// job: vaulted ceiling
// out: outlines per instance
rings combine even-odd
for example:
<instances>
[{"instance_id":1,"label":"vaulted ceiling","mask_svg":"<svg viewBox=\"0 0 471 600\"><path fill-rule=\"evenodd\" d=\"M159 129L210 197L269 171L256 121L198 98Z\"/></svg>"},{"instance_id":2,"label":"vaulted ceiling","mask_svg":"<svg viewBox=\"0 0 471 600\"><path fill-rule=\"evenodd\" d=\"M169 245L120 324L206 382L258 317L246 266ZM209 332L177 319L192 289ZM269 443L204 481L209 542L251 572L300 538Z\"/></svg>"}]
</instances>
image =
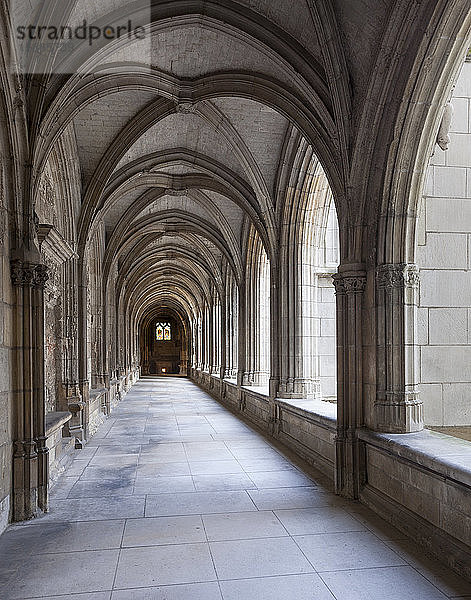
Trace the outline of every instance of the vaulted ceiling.
<instances>
[{"instance_id":1,"label":"vaulted ceiling","mask_svg":"<svg viewBox=\"0 0 471 600\"><path fill-rule=\"evenodd\" d=\"M348 212L348 203L343 206L357 130L381 43L393 9L399 3L388 0L343 1L339 0L220 0L216 1L186 0L134 2L119 0L60 0L47 2L68 23L116 22L125 17L146 27L146 36L139 40L121 39L94 43L81 42L51 55L44 74L30 78L28 91L33 161L33 189L38 190L52 156L62 144L78 167L75 187L78 249L82 253L98 223L105 230L104 276L114 271L122 282L126 281L141 304L160 302L195 303L191 295L209 293L210 285L220 286L222 275L228 267L238 282L243 278L247 236L252 226L259 234L269 257L276 255L286 186L300 144L311 145L324 167L335 196L339 213ZM32 56L32 70L38 69L37 57ZM29 3L24 0L25 14Z\"/></svg>"}]
</instances>

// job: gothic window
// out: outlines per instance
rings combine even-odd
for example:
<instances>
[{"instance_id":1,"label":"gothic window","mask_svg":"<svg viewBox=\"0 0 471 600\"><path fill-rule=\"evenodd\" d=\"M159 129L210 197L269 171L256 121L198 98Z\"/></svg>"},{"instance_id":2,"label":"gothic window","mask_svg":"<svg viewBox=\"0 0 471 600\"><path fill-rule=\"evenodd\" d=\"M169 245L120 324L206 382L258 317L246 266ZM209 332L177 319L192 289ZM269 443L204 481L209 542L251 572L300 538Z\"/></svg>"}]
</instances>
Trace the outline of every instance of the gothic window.
<instances>
[{"instance_id":1,"label":"gothic window","mask_svg":"<svg viewBox=\"0 0 471 600\"><path fill-rule=\"evenodd\" d=\"M166 322L164 323L160 322L156 324L156 340L159 341L171 341L172 337L171 336L171 327L170 323Z\"/></svg>"}]
</instances>

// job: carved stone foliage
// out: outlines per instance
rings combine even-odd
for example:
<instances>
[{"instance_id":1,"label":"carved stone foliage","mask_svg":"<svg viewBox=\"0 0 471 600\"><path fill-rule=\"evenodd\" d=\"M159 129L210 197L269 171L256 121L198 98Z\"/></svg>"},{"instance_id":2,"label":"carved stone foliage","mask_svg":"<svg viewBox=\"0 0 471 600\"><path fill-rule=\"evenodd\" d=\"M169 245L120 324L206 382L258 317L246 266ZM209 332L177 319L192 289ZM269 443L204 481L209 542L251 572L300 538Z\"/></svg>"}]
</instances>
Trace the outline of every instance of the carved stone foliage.
<instances>
[{"instance_id":1,"label":"carved stone foliage","mask_svg":"<svg viewBox=\"0 0 471 600\"><path fill-rule=\"evenodd\" d=\"M38 224L38 241L43 258L48 268L49 278L45 287L44 299L45 317L45 390L46 412L57 411L58 393L65 375L63 367L69 354L69 350L72 346L72 340L64 338L64 311L67 307L63 305L62 300L65 296L67 285L64 278L65 274L64 265L70 259L76 256L74 251L53 225L47 224Z\"/></svg>"},{"instance_id":2,"label":"carved stone foliage","mask_svg":"<svg viewBox=\"0 0 471 600\"><path fill-rule=\"evenodd\" d=\"M24 287L29 286L44 289L45 285L49 278L47 265L24 262L19 259L15 259L11 261L11 275L13 286L22 286Z\"/></svg>"},{"instance_id":3,"label":"carved stone foliage","mask_svg":"<svg viewBox=\"0 0 471 600\"><path fill-rule=\"evenodd\" d=\"M376 277L377 281L378 289L411 287L417 287L419 283L419 272L416 265L399 263L401 264L388 264L380 265L377 269Z\"/></svg>"},{"instance_id":4,"label":"carved stone foliage","mask_svg":"<svg viewBox=\"0 0 471 600\"><path fill-rule=\"evenodd\" d=\"M333 282L335 289L336 296L337 295L356 293L363 293L366 287L366 277L364 273L358 274L359 275L343 274L340 273L333 276Z\"/></svg>"}]
</instances>

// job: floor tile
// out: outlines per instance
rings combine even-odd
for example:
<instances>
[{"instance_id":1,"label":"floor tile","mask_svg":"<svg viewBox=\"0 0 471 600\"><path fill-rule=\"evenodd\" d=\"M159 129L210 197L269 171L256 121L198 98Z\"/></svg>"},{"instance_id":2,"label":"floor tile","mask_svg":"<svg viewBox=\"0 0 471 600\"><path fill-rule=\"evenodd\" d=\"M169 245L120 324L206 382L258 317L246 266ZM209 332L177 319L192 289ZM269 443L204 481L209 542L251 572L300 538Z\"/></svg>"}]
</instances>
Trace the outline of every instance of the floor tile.
<instances>
[{"instance_id":1,"label":"floor tile","mask_svg":"<svg viewBox=\"0 0 471 600\"><path fill-rule=\"evenodd\" d=\"M51 501L50 512L36 521L61 521L66 522L131 518L144 517L144 510L145 498L136 496L124 496L122 497L96 498L86 498L62 500L62 499Z\"/></svg>"},{"instance_id":2,"label":"floor tile","mask_svg":"<svg viewBox=\"0 0 471 600\"><path fill-rule=\"evenodd\" d=\"M143 589L135 589L123 591L115 591L112 595L112 600L207 600L223 600L217 583L197 583L195 584L183 584L170 586L154 587Z\"/></svg>"},{"instance_id":3,"label":"floor tile","mask_svg":"<svg viewBox=\"0 0 471 600\"><path fill-rule=\"evenodd\" d=\"M67 496L67 497L76 499L81 498L89 498L93 497L100 498L112 495L117 495L124 496L133 494L133 480L126 479L122 480L117 479L111 480L104 479L102 480L80 480L72 487Z\"/></svg>"},{"instance_id":4,"label":"floor tile","mask_svg":"<svg viewBox=\"0 0 471 600\"><path fill-rule=\"evenodd\" d=\"M204 514L234 512L253 511L257 510L253 503L245 491L236 491L232 492L207 492L179 493L172 495L163 494L157 495L151 495L147 497L146 508L146 516L163 516L193 514Z\"/></svg>"},{"instance_id":5,"label":"floor tile","mask_svg":"<svg viewBox=\"0 0 471 600\"><path fill-rule=\"evenodd\" d=\"M274 510L288 508L300 508L319 507L333 505L337 505L341 503L336 497L325 493L317 488L297 487L299 488L287 488L260 490L249 490L248 493L259 510Z\"/></svg>"},{"instance_id":6,"label":"floor tile","mask_svg":"<svg viewBox=\"0 0 471 600\"><path fill-rule=\"evenodd\" d=\"M344 508L355 518L365 525L366 528L382 539L387 540L404 540L408 537L386 521L380 517L367 507L357 503L353 503Z\"/></svg>"},{"instance_id":7,"label":"floor tile","mask_svg":"<svg viewBox=\"0 0 471 600\"><path fill-rule=\"evenodd\" d=\"M186 452L187 457L190 462L205 461L234 461L234 457L231 453L227 448L214 450L210 448L188 449L187 447Z\"/></svg>"},{"instance_id":8,"label":"floor tile","mask_svg":"<svg viewBox=\"0 0 471 600\"><path fill-rule=\"evenodd\" d=\"M263 539L210 542L211 551L218 576L220 580L231 579L237 579L312 572L314 569L291 538L265 538Z\"/></svg>"},{"instance_id":9,"label":"floor tile","mask_svg":"<svg viewBox=\"0 0 471 600\"><path fill-rule=\"evenodd\" d=\"M76 476L80 476L88 465L92 457L88 459L81 460L75 459L67 469L67 476L71 477Z\"/></svg>"},{"instance_id":10,"label":"floor tile","mask_svg":"<svg viewBox=\"0 0 471 600\"><path fill-rule=\"evenodd\" d=\"M221 450L225 450L226 446L225 442L221 441L213 441L209 442L185 442L183 445L187 453L190 454L193 452L202 451L210 451L215 453Z\"/></svg>"},{"instance_id":11,"label":"floor tile","mask_svg":"<svg viewBox=\"0 0 471 600\"><path fill-rule=\"evenodd\" d=\"M267 447L267 442L262 436L255 435L247 439L226 440L225 444L230 450L234 449L243 448L263 448Z\"/></svg>"},{"instance_id":12,"label":"floor tile","mask_svg":"<svg viewBox=\"0 0 471 600\"><path fill-rule=\"evenodd\" d=\"M50 489L50 498L55 499L65 499L68 495L71 490L78 480L78 477L71 477L61 476Z\"/></svg>"},{"instance_id":13,"label":"floor tile","mask_svg":"<svg viewBox=\"0 0 471 600\"><path fill-rule=\"evenodd\" d=\"M256 472L250 474L251 479L259 489L290 487L311 487L316 484L314 481L299 471L284 470L280 471Z\"/></svg>"},{"instance_id":14,"label":"floor tile","mask_svg":"<svg viewBox=\"0 0 471 600\"><path fill-rule=\"evenodd\" d=\"M126 445L124 448L122 444L121 446L101 446L94 452L93 457L117 456L128 455L139 455L141 449L141 445ZM82 454L83 450L80 451Z\"/></svg>"},{"instance_id":15,"label":"floor tile","mask_svg":"<svg viewBox=\"0 0 471 600\"><path fill-rule=\"evenodd\" d=\"M134 486L134 493L137 495L154 494L182 492L194 492L196 489L193 480L191 476L169 476L143 477L138 476L135 481Z\"/></svg>"},{"instance_id":16,"label":"floor tile","mask_svg":"<svg viewBox=\"0 0 471 600\"><path fill-rule=\"evenodd\" d=\"M122 466L137 466L138 460L138 454L113 454L111 455L102 455L96 456L91 459L88 464L89 467L105 467L103 468Z\"/></svg>"},{"instance_id":17,"label":"floor tile","mask_svg":"<svg viewBox=\"0 0 471 600\"><path fill-rule=\"evenodd\" d=\"M256 472L278 471L283 470L294 471L295 467L287 460L281 458L279 459L239 459L238 462L247 473Z\"/></svg>"},{"instance_id":18,"label":"floor tile","mask_svg":"<svg viewBox=\"0 0 471 600\"><path fill-rule=\"evenodd\" d=\"M191 544L164 546L157 546L141 548L128 548L121 551L115 582L115 588L119 589L152 586L214 581L216 577L208 545L202 544Z\"/></svg>"},{"instance_id":19,"label":"floor tile","mask_svg":"<svg viewBox=\"0 0 471 600\"><path fill-rule=\"evenodd\" d=\"M318 572L393 566L404 565L405 561L389 548L372 533L365 531L361 532L334 533L300 536L293 538Z\"/></svg>"},{"instance_id":20,"label":"floor tile","mask_svg":"<svg viewBox=\"0 0 471 600\"><path fill-rule=\"evenodd\" d=\"M85 468L80 478L82 480L101 480L106 479L129 480L135 477L137 469L137 466L119 465L109 465L105 466L89 466Z\"/></svg>"},{"instance_id":21,"label":"floor tile","mask_svg":"<svg viewBox=\"0 0 471 600\"><path fill-rule=\"evenodd\" d=\"M248 427L187 379L143 379L131 390L82 451L77 451L73 462L51 490L51 512L29 523L11 526L0 539L0 600L27 598L83 600L112 600L127 600L334 600L367 600L442 600L446 597L471 600L471 585L425 554L406 537L366 507L331 494L332 483L319 473L313 481L266 439ZM223 580L217 583L214 564ZM119 560L119 571L114 589L113 582Z\"/></svg>"},{"instance_id":22,"label":"floor tile","mask_svg":"<svg viewBox=\"0 0 471 600\"><path fill-rule=\"evenodd\" d=\"M335 600L333 596L325 584L317 574L303 574L299 575L257 578L232 581L222 581L220 585L223 595L223 600L241 600L245 599L262 600Z\"/></svg>"},{"instance_id":23,"label":"floor tile","mask_svg":"<svg viewBox=\"0 0 471 600\"><path fill-rule=\"evenodd\" d=\"M282 455L267 445L268 446L263 447L253 448L248 448L244 447L234 448L231 451L234 457L238 459L253 460L271 459L274 460L279 459L283 459Z\"/></svg>"},{"instance_id":24,"label":"floor tile","mask_svg":"<svg viewBox=\"0 0 471 600\"><path fill-rule=\"evenodd\" d=\"M106 592L98 592L74 594L70 594L57 596L58 595L50 596L42 596L40 600L110 600L112 591L108 591Z\"/></svg>"},{"instance_id":25,"label":"floor tile","mask_svg":"<svg viewBox=\"0 0 471 600\"><path fill-rule=\"evenodd\" d=\"M425 553L423 549L414 543L410 539L404 540L387 541L386 544L428 580L446 595L452 598L459 597L471 597L471 582L465 580L457 574Z\"/></svg>"},{"instance_id":26,"label":"floor tile","mask_svg":"<svg viewBox=\"0 0 471 600\"><path fill-rule=\"evenodd\" d=\"M378 568L322 573L321 576L337 600L445 600L446 596L411 567Z\"/></svg>"},{"instance_id":27,"label":"floor tile","mask_svg":"<svg viewBox=\"0 0 471 600\"><path fill-rule=\"evenodd\" d=\"M236 460L226 461L220 460L222 461L208 461L190 462L189 464L192 475L219 474L243 473L243 469Z\"/></svg>"},{"instance_id":28,"label":"floor tile","mask_svg":"<svg viewBox=\"0 0 471 600\"><path fill-rule=\"evenodd\" d=\"M127 520L122 545L124 547L147 546L176 544L202 542L206 542L205 530L200 516L181 516L177 517L166 517L134 519Z\"/></svg>"},{"instance_id":29,"label":"floor tile","mask_svg":"<svg viewBox=\"0 0 471 600\"><path fill-rule=\"evenodd\" d=\"M251 478L246 473L232 473L230 474L226 474L222 477L220 474L212 475L194 475L193 478L194 484L197 491L221 491L242 490L255 489L256 487Z\"/></svg>"},{"instance_id":30,"label":"floor tile","mask_svg":"<svg viewBox=\"0 0 471 600\"><path fill-rule=\"evenodd\" d=\"M275 511L276 515L287 530L292 535L314 534L325 533L342 532L361 531L366 529L364 525L355 519L340 507L324 507L322 508L312 508L280 510Z\"/></svg>"},{"instance_id":31,"label":"floor tile","mask_svg":"<svg viewBox=\"0 0 471 600\"><path fill-rule=\"evenodd\" d=\"M187 462L164 462L166 463L161 463L139 464L137 471L137 475L141 477L155 477L160 475L165 476L188 476L191 474L189 466Z\"/></svg>"},{"instance_id":32,"label":"floor tile","mask_svg":"<svg viewBox=\"0 0 471 600\"><path fill-rule=\"evenodd\" d=\"M99 521L64 523L49 523L35 521L31 524L12 527L0 539L8 544L10 553L14 551L33 553L57 553L81 551L113 549L120 547L125 524L124 520L105 520ZM0 554L2 549L0 544Z\"/></svg>"},{"instance_id":33,"label":"floor tile","mask_svg":"<svg viewBox=\"0 0 471 600\"><path fill-rule=\"evenodd\" d=\"M185 452L182 448L176 451L150 452L142 452L139 457L139 465L151 464L170 463L185 463L187 459Z\"/></svg>"},{"instance_id":34,"label":"floor tile","mask_svg":"<svg viewBox=\"0 0 471 600\"><path fill-rule=\"evenodd\" d=\"M118 559L119 550L105 550L103 551L79 552L31 556L18 574L1 593L2 600L11 600L40 597L44 596L73 594L79 592L94 592L111 589Z\"/></svg>"},{"instance_id":35,"label":"floor tile","mask_svg":"<svg viewBox=\"0 0 471 600\"><path fill-rule=\"evenodd\" d=\"M202 516L208 540L210 541L231 540L270 537L288 536L289 535L272 512L256 511L258 512L249 512L209 515Z\"/></svg>"}]
</instances>

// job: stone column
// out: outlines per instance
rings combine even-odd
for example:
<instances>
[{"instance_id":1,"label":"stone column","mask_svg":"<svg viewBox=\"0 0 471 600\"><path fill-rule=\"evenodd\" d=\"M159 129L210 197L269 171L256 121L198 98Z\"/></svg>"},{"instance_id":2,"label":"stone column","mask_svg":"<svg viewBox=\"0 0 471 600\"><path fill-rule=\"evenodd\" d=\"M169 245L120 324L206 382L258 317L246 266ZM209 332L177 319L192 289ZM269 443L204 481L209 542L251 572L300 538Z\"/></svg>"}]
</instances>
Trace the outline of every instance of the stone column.
<instances>
[{"instance_id":1,"label":"stone column","mask_svg":"<svg viewBox=\"0 0 471 600\"><path fill-rule=\"evenodd\" d=\"M214 351L214 305L213 303L208 307L207 318L208 322L207 327L208 351L207 360L207 371L211 374L213 369Z\"/></svg>"},{"instance_id":2,"label":"stone column","mask_svg":"<svg viewBox=\"0 0 471 600\"><path fill-rule=\"evenodd\" d=\"M16 397L13 450L13 520L18 521L32 518L41 510L47 510L48 502L48 450L46 445L45 424L44 379L44 286L48 278L46 266L16 259L11 262L11 271L12 283L16 290L14 333L16 352L15 374L17 378L15 385L17 392Z\"/></svg>"},{"instance_id":3,"label":"stone column","mask_svg":"<svg viewBox=\"0 0 471 600\"><path fill-rule=\"evenodd\" d=\"M238 366L238 338L240 333L238 326L238 296L234 293L231 297L231 302L229 308L230 326L227 332L230 352L230 359L227 376L232 379L237 379Z\"/></svg>"},{"instance_id":4,"label":"stone column","mask_svg":"<svg viewBox=\"0 0 471 600\"><path fill-rule=\"evenodd\" d=\"M283 277L281 284L279 353L280 351L280 380L278 392L278 397L286 399L313 398L320 398L320 382L316 372L316 367L313 360L314 350L313 312L315 304L314 298L310 298L310 303L303 296L303 290L300 278L292 274L288 277Z\"/></svg>"},{"instance_id":5,"label":"stone column","mask_svg":"<svg viewBox=\"0 0 471 600\"><path fill-rule=\"evenodd\" d=\"M45 335L44 312L44 289L48 276L48 271L45 265L36 265L36 276L33 289L33 331L34 365L33 379L34 385L34 437L36 442L38 457L38 508L47 513L48 507L49 461L46 433L45 376Z\"/></svg>"},{"instance_id":6,"label":"stone column","mask_svg":"<svg viewBox=\"0 0 471 600\"><path fill-rule=\"evenodd\" d=\"M221 329L220 325L221 319L221 306L217 297L215 296L212 304L211 313L211 325L212 329L211 336L211 369L210 371L212 375L220 376L221 362L220 363L221 355L220 356L221 349L220 343L221 341Z\"/></svg>"},{"instance_id":7,"label":"stone column","mask_svg":"<svg viewBox=\"0 0 471 600\"><path fill-rule=\"evenodd\" d=\"M247 362L247 342L246 338L249 332L246 328L247 326L247 301L246 288L247 282L243 281L239 288L238 324L238 346L237 350L238 354L237 367L237 384L239 387L246 384L244 379L245 375Z\"/></svg>"},{"instance_id":8,"label":"stone column","mask_svg":"<svg viewBox=\"0 0 471 600\"><path fill-rule=\"evenodd\" d=\"M303 239L302 224L298 224L286 240L280 251L279 305L280 309L279 324L280 380L278 398L320 398L320 382L317 371L316 350L315 312L317 307L317 278L314 248Z\"/></svg>"},{"instance_id":9,"label":"stone column","mask_svg":"<svg viewBox=\"0 0 471 600\"><path fill-rule=\"evenodd\" d=\"M228 335L227 328L228 324L227 309L227 303L226 298L224 295L221 300L220 311L220 336L219 340L220 354L220 377L222 381L225 377L228 370L228 360L227 343L226 343Z\"/></svg>"},{"instance_id":10,"label":"stone column","mask_svg":"<svg viewBox=\"0 0 471 600\"><path fill-rule=\"evenodd\" d=\"M339 273L333 276L336 293L337 319L337 348L338 404L336 448L336 463L335 484L337 493L350 498L357 498L363 477L364 464L361 445L357 435L357 429L363 425L363 337L362 324L363 300L366 283L366 275L362 265L347 265L339 267Z\"/></svg>"},{"instance_id":11,"label":"stone column","mask_svg":"<svg viewBox=\"0 0 471 600\"><path fill-rule=\"evenodd\" d=\"M245 287L245 321L243 325L245 348L245 353L244 360L245 368L243 373L242 382L242 386L249 386L256 385L257 346L259 342L257 332L258 332L257 287L252 280L246 282Z\"/></svg>"},{"instance_id":12,"label":"stone column","mask_svg":"<svg viewBox=\"0 0 471 600\"><path fill-rule=\"evenodd\" d=\"M232 303L233 301L231 293L226 294L225 310L223 322L225 329L225 337L223 337L223 346L225 353L225 365L224 378L233 378L234 350L233 340L234 332L233 309Z\"/></svg>"},{"instance_id":13,"label":"stone column","mask_svg":"<svg viewBox=\"0 0 471 600\"><path fill-rule=\"evenodd\" d=\"M412 264L383 264L376 269L377 322L377 394L374 407L375 429L382 432L403 433L423 430L423 406L418 393L418 374L416 336L417 306L419 275L417 266Z\"/></svg>"},{"instance_id":14,"label":"stone column","mask_svg":"<svg viewBox=\"0 0 471 600\"><path fill-rule=\"evenodd\" d=\"M194 320L193 329L194 327L193 340L193 357L194 355L193 364L193 368L201 371L203 368L202 345L202 330L201 317L199 316Z\"/></svg>"}]
</instances>

